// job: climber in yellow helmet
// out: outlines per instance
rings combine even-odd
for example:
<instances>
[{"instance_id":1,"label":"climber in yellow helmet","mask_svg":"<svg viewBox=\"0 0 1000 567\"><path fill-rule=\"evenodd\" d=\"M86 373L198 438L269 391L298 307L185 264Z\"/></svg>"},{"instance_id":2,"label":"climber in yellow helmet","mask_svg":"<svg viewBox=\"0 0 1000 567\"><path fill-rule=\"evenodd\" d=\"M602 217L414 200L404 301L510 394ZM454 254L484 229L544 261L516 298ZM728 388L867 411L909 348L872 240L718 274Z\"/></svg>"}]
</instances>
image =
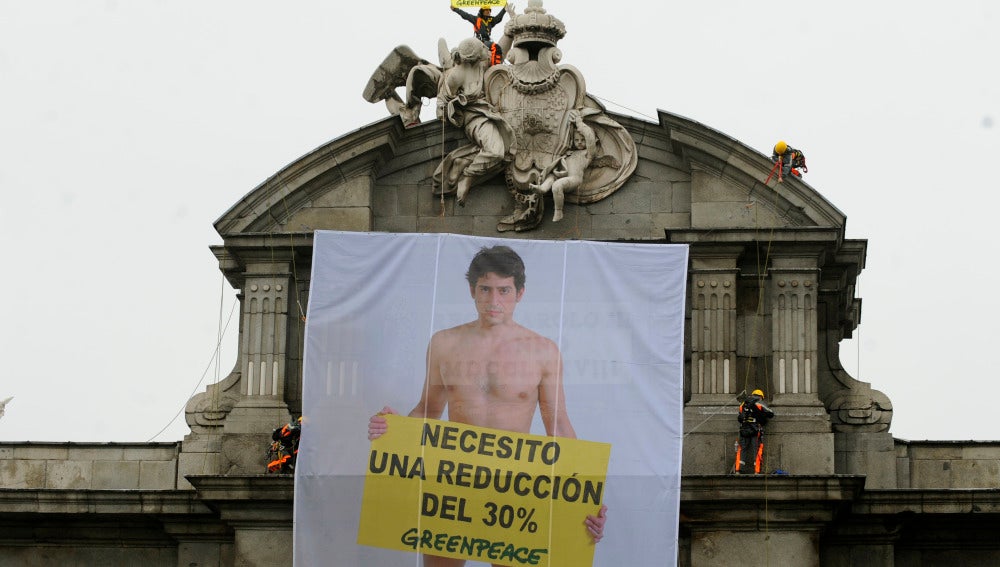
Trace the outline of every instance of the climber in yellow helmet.
<instances>
[{"instance_id":1,"label":"climber in yellow helmet","mask_svg":"<svg viewBox=\"0 0 1000 567\"><path fill-rule=\"evenodd\" d=\"M784 141L779 141L774 147L771 160L777 164L780 162L780 170L779 181L791 174L800 178L802 172L808 172L804 155L801 151L790 146Z\"/></svg>"},{"instance_id":2,"label":"climber in yellow helmet","mask_svg":"<svg viewBox=\"0 0 1000 567\"><path fill-rule=\"evenodd\" d=\"M736 474L759 474L762 468L764 443L763 438L764 426L769 419L774 417L774 412L763 403L764 393L761 389L755 389L739 407L738 420L741 424L739 432L739 442L736 453L735 470ZM747 457L753 459L753 466L752 471L746 461Z\"/></svg>"},{"instance_id":3,"label":"climber in yellow helmet","mask_svg":"<svg viewBox=\"0 0 1000 567\"><path fill-rule=\"evenodd\" d=\"M485 5L479 9L478 13L474 16L454 6L451 9L463 18L473 24L474 36L480 40L486 46L490 53L490 65L500 64L503 60L503 51L500 45L493 42L491 35L493 27L499 24L503 19L507 11L507 7L502 8L496 16L492 16L492 7ZM513 10L513 5L510 3L509 7Z\"/></svg>"}]
</instances>

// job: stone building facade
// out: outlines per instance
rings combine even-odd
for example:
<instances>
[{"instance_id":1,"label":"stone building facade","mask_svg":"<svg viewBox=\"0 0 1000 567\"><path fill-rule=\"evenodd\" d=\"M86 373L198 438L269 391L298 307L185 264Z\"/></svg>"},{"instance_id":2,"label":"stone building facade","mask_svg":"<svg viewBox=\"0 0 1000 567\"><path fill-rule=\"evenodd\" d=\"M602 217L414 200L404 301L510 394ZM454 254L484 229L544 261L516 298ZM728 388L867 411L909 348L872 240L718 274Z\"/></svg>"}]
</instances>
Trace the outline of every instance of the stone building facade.
<instances>
[{"instance_id":1,"label":"stone building facade","mask_svg":"<svg viewBox=\"0 0 1000 567\"><path fill-rule=\"evenodd\" d=\"M851 377L839 363L839 345L859 324L862 305L854 284L865 263L867 241L845 238L845 215L800 178L764 185L772 162L765 156L708 126L662 111L658 123L614 115L634 140L638 159L634 172L618 191L598 202L567 206L562 222L545 221L531 231L504 233L508 237L689 244L690 256L686 329L685 428L679 558L636 558L635 565L723 566L751 554L765 564L841 566L845 565L1000 565L1000 442L899 441L890 434L892 404L881 392ZM178 443L0 443L0 565L117 565L212 566L287 565L291 557L293 478L264 474L263 450L273 428L299 416L305 307L308 303L313 230L444 232L490 236L513 205L502 175L474 189L465 208L433 193L432 176L443 155L462 144L462 132L431 123L407 129L393 117L340 137L288 165L238 202L214 224L223 242L211 249L240 298L239 355L231 375L190 400L185 413L191 432ZM732 476L738 393L764 389L780 418L769 427L766 468L787 473L754 477Z\"/></svg>"}]
</instances>

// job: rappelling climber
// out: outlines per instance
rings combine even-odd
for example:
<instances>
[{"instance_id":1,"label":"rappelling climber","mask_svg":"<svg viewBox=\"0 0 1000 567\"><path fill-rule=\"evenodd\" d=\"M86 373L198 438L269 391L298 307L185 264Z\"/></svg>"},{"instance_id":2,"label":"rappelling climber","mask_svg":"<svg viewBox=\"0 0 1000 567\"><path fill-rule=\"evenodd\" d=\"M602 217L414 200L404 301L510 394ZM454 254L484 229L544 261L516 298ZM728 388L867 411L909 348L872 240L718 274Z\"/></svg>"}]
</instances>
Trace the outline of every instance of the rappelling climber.
<instances>
[{"instance_id":1,"label":"rappelling climber","mask_svg":"<svg viewBox=\"0 0 1000 567\"><path fill-rule=\"evenodd\" d=\"M454 7L450 8L463 18L473 24L474 36L481 41L488 49L490 53L490 65L500 64L503 60L503 51L500 45L493 42L491 35L493 27L502 21L506 13L507 7L501 8L500 12L494 17L490 6L482 6L475 17L458 8Z\"/></svg>"},{"instance_id":2,"label":"rappelling climber","mask_svg":"<svg viewBox=\"0 0 1000 567\"><path fill-rule=\"evenodd\" d=\"M761 470L764 446L763 439L764 426L769 419L774 417L774 412L763 403L764 392L756 388L739 407L738 420L741 425L739 431L739 439L736 453L735 470L736 474L759 474ZM746 462L747 458L753 458L753 467L752 472Z\"/></svg>"},{"instance_id":3,"label":"rappelling climber","mask_svg":"<svg viewBox=\"0 0 1000 567\"><path fill-rule=\"evenodd\" d=\"M804 155L801 151L789 146L785 141L779 141L774 147L771 160L776 164L776 168L780 168L779 180L791 174L800 178L802 172L808 172Z\"/></svg>"},{"instance_id":4,"label":"rappelling climber","mask_svg":"<svg viewBox=\"0 0 1000 567\"><path fill-rule=\"evenodd\" d=\"M272 433L272 443L269 449L267 471L271 473L290 474L294 472L301 433L302 416L293 423L289 423L279 428L274 429Z\"/></svg>"}]
</instances>

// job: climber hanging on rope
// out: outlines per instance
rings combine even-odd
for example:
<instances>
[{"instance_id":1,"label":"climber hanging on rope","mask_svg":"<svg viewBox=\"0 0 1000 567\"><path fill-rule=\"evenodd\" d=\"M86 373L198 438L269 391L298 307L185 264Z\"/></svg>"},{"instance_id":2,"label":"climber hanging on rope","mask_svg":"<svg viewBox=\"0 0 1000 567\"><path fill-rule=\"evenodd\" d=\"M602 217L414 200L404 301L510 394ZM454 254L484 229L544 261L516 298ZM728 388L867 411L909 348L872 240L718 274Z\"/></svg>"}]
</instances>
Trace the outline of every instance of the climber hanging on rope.
<instances>
[{"instance_id":1,"label":"climber hanging on rope","mask_svg":"<svg viewBox=\"0 0 1000 567\"><path fill-rule=\"evenodd\" d=\"M269 449L267 471L271 473L290 474L294 472L301 432L302 417L300 417L293 423L289 423L280 428L274 429L272 433L272 443Z\"/></svg>"},{"instance_id":2,"label":"climber hanging on rope","mask_svg":"<svg viewBox=\"0 0 1000 567\"><path fill-rule=\"evenodd\" d=\"M493 42L491 35L493 27L500 23L503 19L508 8L505 5L496 16L492 16L492 10L491 6L483 5L475 16L471 15L457 7L455 7L453 2L451 9L463 18L473 24L474 36L478 39L489 49L490 55L490 66L502 63L503 59L503 51L500 45Z\"/></svg>"},{"instance_id":3,"label":"climber hanging on rope","mask_svg":"<svg viewBox=\"0 0 1000 567\"><path fill-rule=\"evenodd\" d=\"M774 412L763 402L764 392L756 388L744 401L739 408L737 418L740 424L739 435L736 453L735 470L736 474L760 474L763 463L763 454L764 446L763 439L764 427L769 419L774 417ZM747 459L752 459L752 471L750 465Z\"/></svg>"},{"instance_id":4,"label":"climber hanging on rope","mask_svg":"<svg viewBox=\"0 0 1000 567\"><path fill-rule=\"evenodd\" d=\"M804 154L800 151L790 146L784 141L779 141L774 147L773 153L771 159L775 164L765 182L766 185L776 171L778 174L778 183L782 182L784 178L790 175L801 177L801 173L808 171Z\"/></svg>"}]
</instances>

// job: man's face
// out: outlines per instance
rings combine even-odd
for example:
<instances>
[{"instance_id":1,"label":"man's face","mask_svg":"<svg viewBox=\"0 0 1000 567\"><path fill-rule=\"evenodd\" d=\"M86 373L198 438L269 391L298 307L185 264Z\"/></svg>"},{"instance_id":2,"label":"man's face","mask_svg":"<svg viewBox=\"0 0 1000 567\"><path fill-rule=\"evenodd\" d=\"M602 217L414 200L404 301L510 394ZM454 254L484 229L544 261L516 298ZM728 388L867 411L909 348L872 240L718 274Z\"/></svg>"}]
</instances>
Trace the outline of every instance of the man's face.
<instances>
[{"instance_id":1,"label":"man's face","mask_svg":"<svg viewBox=\"0 0 1000 567\"><path fill-rule=\"evenodd\" d=\"M493 272L489 272L478 279L476 285L470 288L471 295L475 301L480 321L492 325L507 323L512 320L516 305L523 295L524 289L516 290L513 277L502 277Z\"/></svg>"},{"instance_id":2,"label":"man's face","mask_svg":"<svg viewBox=\"0 0 1000 567\"><path fill-rule=\"evenodd\" d=\"M491 15L491 8L483 8L482 11L483 17L490 17Z\"/></svg>"}]
</instances>

